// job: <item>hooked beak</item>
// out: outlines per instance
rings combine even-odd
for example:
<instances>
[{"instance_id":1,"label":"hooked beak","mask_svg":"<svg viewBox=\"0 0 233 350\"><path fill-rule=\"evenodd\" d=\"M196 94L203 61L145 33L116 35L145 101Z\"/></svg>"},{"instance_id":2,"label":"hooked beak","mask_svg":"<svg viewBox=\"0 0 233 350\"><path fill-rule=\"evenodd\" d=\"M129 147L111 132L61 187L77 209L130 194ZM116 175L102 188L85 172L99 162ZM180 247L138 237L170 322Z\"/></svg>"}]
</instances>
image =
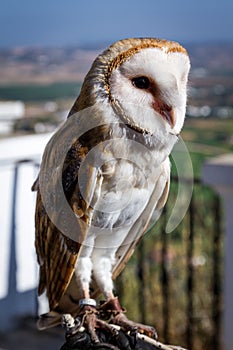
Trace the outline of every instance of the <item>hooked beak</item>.
<instances>
[{"instance_id":1,"label":"hooked beak","mask_svg":"<svg viewBox=\"0 0 233 350\"><path fill-rule=\"evenodd\" d=\"M169 124L172 128L175 126L175 118L174 111L172 107L166 104L166 103L159 99L155 99L152 105L155 111L161 115Z\"/></svg>"}]
</instances>

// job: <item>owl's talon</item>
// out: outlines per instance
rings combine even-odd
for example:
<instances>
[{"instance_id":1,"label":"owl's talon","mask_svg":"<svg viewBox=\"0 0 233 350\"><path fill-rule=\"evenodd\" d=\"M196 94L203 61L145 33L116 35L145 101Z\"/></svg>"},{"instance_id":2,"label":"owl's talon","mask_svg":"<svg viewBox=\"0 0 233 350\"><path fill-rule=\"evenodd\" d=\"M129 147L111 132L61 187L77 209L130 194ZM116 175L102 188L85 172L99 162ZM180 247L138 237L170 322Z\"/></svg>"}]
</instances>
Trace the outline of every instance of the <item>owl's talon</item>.
<instances>
[{"instance_id":1,"label":"owl's talon","mask_svg":"<svg viewBox=\"0 0 233 350\"><path fill-rule=\"evenodd\" d=\"M113 317L111 321L111 323L115 324L121 327L121 329L127 332L130 332L130 335L134 335L137 333L139 333L144 334L153 339L157 339L158 338L156 330L153 327L132 321L127 318L124 314L120 313L119 314Z\"/></svg>"},{"instance_id":2,"label":"owl's talon","mask_svg":"<svg viewBox=\"0 0 233 350\"><path fill-rule=\"evenodd\" d=\"M70 315L68 314L63 315L63 319L62 324L66 331L66 336L67 338L74 334L78 332L82 332L81 328L83 327L87 332L90 336L91 340L93 344L99 344L100 342L99 338L96 332L97 329L103 330L111 333L111 337L117 337L119 334L118 330L114 326L110 325L106 322L98 317L99 313L94 306L87 305L82 306L78 315L75 319Z\"/></svg>"},{"instance_id":3,"label":"owl's talon","mask_svg":"<svg viewBox=\"0 0 233 350\"><path fill-rule=\"evenodd\" d=\"M81 310L80 315L82 318L81 326L82 326L86 329L90 336L93 343L96 344L100 343L100 341L96 333L97 323L98 325L98 320L97 315L98 313L95 307L94 306L84 305Z\"/></svg>"},{"instance_id":4,"label":"owl's talon","mask_svg":"<svg viewBox=\"0 0 233 350\"><path fill-rule=\"evenodd\" d=\"M150 338L157 339L157 333L155 329L153 327L145 325L129 320L125 315L126 309L122 308L117 297L113 298L108 300L108 301L101 305L99 309L100 315L105 319L109 319L110 317L110 323L115 324L113 325L118 325L123 331L128 332L132 335L134 335L138 332L146 335L150 337Z\"/></svg>"}]
</instances>

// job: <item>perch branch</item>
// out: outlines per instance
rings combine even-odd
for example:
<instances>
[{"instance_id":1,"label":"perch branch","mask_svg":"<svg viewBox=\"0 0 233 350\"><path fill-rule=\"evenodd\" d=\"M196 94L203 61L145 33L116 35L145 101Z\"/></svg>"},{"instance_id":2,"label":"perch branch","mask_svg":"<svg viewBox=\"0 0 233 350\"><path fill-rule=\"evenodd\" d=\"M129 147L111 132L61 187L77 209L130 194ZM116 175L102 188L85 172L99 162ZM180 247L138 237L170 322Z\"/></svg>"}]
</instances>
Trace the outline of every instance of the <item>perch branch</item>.
<instances>
[{"instance_id":1,"label":"perch branch","mask_svg":"<svg viewBox=\"0 0 233 350\"><path fill-rule=\"evenodd\" d=\"M107 350L107 349L112 350L186 350L179 346L166 345L160 342L145 335L138 333L132 334L126 333L118 326L111 324L111 326L117 330L115 335L109 332L105 332L102 330L97 332L100 342L98 343L92 343L90 336L82 326L77 332L70 334L69 330L66 334L66 341L63 345L60 350L88 350L92 349Z\"/></svg>"}]
</instances>

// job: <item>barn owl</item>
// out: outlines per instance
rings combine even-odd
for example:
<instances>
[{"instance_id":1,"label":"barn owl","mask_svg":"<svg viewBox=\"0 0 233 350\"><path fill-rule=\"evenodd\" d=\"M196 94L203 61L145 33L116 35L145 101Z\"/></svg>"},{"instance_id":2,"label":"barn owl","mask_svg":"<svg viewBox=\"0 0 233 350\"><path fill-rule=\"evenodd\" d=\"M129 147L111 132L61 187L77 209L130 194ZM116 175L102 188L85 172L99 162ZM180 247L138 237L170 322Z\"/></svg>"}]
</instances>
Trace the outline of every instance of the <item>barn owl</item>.
<instances>
[{"instance_id":1,"label":"barn owl","mask_svg":"<svg viewBox=\"0 0 233 350\"><path fill-rule=\"evenodd\" d=\"M126 317L118 299L114 294L113 281L124 268L136 246L147 230L151 220L155 220L165 203L168 195L170 172L169 156L183 125L185 116L187 83L190 63L186 50L179 43L152 38L136 38L117 41L96 58L83 83L80 94L71 109L66 122L55 134L46 147L39 176L33 187L37 192L37 199L35 220L36 228L36 250L40 267L39 294L46 292L51 310L40 317L39 328L43 329L58 324L63 314L70 314L74 319L78 316L82 319L94 341L98 342L98 337L94 330L104 324L100 316L107 313L112 322L130 330L135 328L151 336L155 335L152 328L135 323ZM106 302L98 308L95 299L101 292L104 296ZM65 201L74 216L66 216L67 206L63 207ZM66 220L66 226L61 224Z\"/></svg>"}]
</instances>

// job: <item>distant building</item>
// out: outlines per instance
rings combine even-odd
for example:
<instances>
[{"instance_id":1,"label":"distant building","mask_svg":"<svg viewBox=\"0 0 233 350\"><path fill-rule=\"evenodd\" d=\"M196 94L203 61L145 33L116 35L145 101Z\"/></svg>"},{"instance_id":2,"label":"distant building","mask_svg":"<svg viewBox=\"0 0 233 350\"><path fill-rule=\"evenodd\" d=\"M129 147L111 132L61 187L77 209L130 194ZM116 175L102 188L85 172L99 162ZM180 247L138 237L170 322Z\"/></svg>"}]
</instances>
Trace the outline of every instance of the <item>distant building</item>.
<instances>
[{"instance_id":1,"label":"distant building","mask_svg":"<svg viewBox=\"0 0 233 350\"><path fill-rule=\"evenodd\" d=\"M23 102L21 101L0 101L0 118L1 122L2 120L6 121L13 120L21 118L25 115L25 106Z\"/></svg>"},{"instance_id":2,"label":"distant building","mask_svg":"<svg viewBox=\"0 0 233 350\"><path fill-rule=\"evenodd\" d=\"M7 134L11 132L13 127L14 121L23 117L24 117L25 113L25 106L23 102L21 101L0 101L0 134Z\"/></svg>"}]
</instances>

